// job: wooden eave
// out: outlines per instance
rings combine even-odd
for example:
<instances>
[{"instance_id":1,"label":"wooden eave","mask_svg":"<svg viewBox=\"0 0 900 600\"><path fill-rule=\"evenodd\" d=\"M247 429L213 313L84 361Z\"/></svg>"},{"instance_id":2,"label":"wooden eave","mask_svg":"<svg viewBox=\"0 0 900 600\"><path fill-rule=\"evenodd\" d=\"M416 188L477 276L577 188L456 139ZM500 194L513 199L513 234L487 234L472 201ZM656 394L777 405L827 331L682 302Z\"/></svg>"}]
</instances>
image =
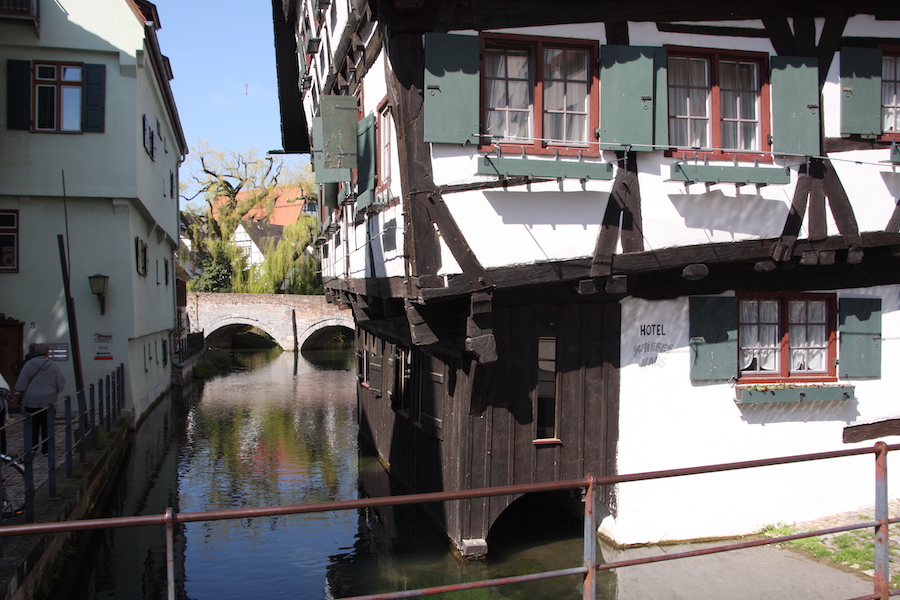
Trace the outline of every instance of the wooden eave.
<instances>
[{"instance_id":1,"label":"wooden eave","mask_svg":"<svg viewBox=\"0 0 900 600\"><path fill-rule=\"evenodd\" d=\"M566 0L548 3L544 0L459 0L455 2L427 2L423 0L381 0L376 2L378 19L394 34L442 30L480 30L504 27L520 27L576 23L640 21L728 21L767 18L808 17L832 17L839 15L871 14L882 19L900 19L900 5L882 0L862 0L850 3L840 0L799 0L795 2L776 0L721 2L714 0L699 0L688 2L672 2L668 0L638 0L631 2L621 2L610 0Z\"/></svg>"},{"instance_id":2,"label":"wooden eave","mask_svg":"<svg viewBox=\"0 0 900 600\"><path fill-rule=\"evenodd\" d=\"M286 3L282 0L272 0L273 20L277 83L281 123L283 152L288 153L311 153L310 139L300 85L300 77L299 60L306 60L298 52L295 30L295 21L296 17L293 13L293 3Z\"/></svg>"},{"instance_id":3,"label":"wooden eave","mask_svg":"<svg viewBox=\"0 0 900 600\"><path fill-rule=\"evenodd\" d=\"M793 260L784 262L770 272L759 272L758 265L770 260L778 238L678 247L613 255L612 276L625 276L628 280L628 295L650 298L676 297L688 293L710 293L738 288L757 289L768 284L785 289L829 289L900 282L900 233L868 232L861 234L861 247L865 253L862 263L852 265L846 260L847 240L844 236L832 236L819 241L798 240L792 251ZM592 257L571 260L487 269L498 293L523 292L529 288L563 286L574 290L579 282L591 277ZM409 295L403 277L374 279L325 280L325 288L367 296L403 298ZM445 287L420 287L413 292L411 300L426 304L462 298L476 291L463 273L444 276ZM834 264L809 266L800 264L803 254L833 252L838 256ZM709 266L710 275L702 281L687 281L682 278L683 268L694 263ZM624 294L609 294L620 298Z\"/></svg>"}]
</instances>

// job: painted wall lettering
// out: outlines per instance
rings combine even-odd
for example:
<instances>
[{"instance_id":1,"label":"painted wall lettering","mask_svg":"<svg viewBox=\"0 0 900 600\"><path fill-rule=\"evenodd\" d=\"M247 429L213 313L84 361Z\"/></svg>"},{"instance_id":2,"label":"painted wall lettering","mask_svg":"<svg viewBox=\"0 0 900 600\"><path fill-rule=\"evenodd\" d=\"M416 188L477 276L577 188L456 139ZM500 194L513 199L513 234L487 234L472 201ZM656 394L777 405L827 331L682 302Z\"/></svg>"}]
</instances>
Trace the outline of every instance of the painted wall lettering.
<instances>
[{"instance_id":1,"label":"painted wall lettering","mask_svg":"<svg viewBox=\"0 0 900 600\"><path fill-rule=\"evenodd\" d=\"M661 356L673 350L675 344L670 344L659 342L647 342L633 346L633 358L639 359L638 363L640 367L655 366L661 368L665 367L666 357Z\"/></svg>"},{"instance_id":2,"label":"painted wall lettering","mask_svg":"<svg viewBox=\"0 0 900 600\"><path fill-rule=\"evenodd\" d=\"M645 324L640 326L640 336L653 336L658 335L662 336L665 335L664 330L664 324Z\"/></svg>"}]
</instances>

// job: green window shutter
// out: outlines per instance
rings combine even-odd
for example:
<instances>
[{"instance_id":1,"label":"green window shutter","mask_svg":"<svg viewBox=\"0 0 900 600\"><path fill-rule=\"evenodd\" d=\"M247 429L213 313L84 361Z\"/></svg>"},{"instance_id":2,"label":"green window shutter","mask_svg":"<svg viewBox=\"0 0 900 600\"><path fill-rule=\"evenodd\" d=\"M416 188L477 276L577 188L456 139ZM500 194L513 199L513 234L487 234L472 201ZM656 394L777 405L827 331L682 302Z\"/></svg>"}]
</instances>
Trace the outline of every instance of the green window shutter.
<instances>
[{"instance_id":1,"label":"green window shutter","mask_svg":"<svg viewBox=\"0 0 900 600\"><path fill-rule=\"evenodd\" d=\"M776 154L815 156L820 155L820 116L818 76L818 59L810 57L798 57L772 56L771 61L771 77L773 116L773 149Z\"/></svg>"},{"instance_id":2,"label":"green window shutter","mask_svg":"<svg viewBox=\"0 0 900 600\"><path fill-rule=\"evenodd\" d=\"M362 209L373 202L376 184L376 138L375 115L371 114L358 122L357 144L358 158L357 185L357 209Z\"/></svg>"},{"instance_id":3,"label":"green window shutter","mask_svg":"<svg viewBox=\"0 0 900 600\"><path fill-rule=\"evenodd\" d=\"M605 148L638 144L631 149L637 151L652 151L654 143L663 147L668 144L666 69L666 53L664 48L652 47L605 45L601 47L601 128L600 141Z\"/></svg>"},{"instance_id":4,"label":"green window shutter","mask_svg":"<svg viewBox=\"0 0 900 600\"><path fill-rule=\"evenodd\" d=\"M839 377L879 377L881 373L881 298L841 298L839 305L839 318L838 329L840 337Z\"/></svg>"},{"instance_id":5,"label":"green window shutter","mask_svg":"<svg viewBox=\"0 0 900 600\"><path fill-rule=\"evenodd\" d=\"M841 49L840 55L841 93L841 134L879 135L882 131L881 113L882 59L881 50L877 49L847 47Z\"/></svg>"},{"instance_id":6,"label":"green window shutter","mask_svg":"<svg viewBox=\"0 0 900 600\"><path fill-rule=\"evenodd\" d=\"M106 72L105 64L84 64L84 83L82 89L82 131L103 133L105 129L105 94Z\"/></svg>"},{"instance_id":7,"label":"green window shutter","mask_svg":"<svg viewBox=\"0 0 900 600\"><path fill-rule=\"evenodd\" d=\"M351 168L329 168L326 163L324 149L323 151L325 133L323 130L323 121L322 117L312 117L313 135L313 142L312 155L316 181L318 184L350 182L351 178Z\"/></svg>"},{"instance_id":8,"label":"green window shutter","mask_svg":"<svg viewBox=\"0 0 900 600\"><path fill-rule=\"evenodd\" d=\"M425 107L424 126L424 142L458 144L477 143L479 130L480 42L479 37L437 33L425 33L425 44L424 103Z\"/></svg>"},{"instance_id":9,"label":"green window shutter","mask_svg":"<svg viewBox=\"0 0 900 600\"><path fill-rule=\"evenodd\" d=\"M31 61L25 61L8 59L7 64L7 128L15 130L31 130Z\"/></svg>"},{"instance_id":10,"label":"green window shutter","mask_svg":"<svg viewBox=\"0 0 900 600\"><path fill-rule=\"evenodd\" d=\"M356 145L358 114L358 102L355 96L346 96L326 95L321 98L320 111L324 136L320 144L323 154L322 158L327 169L349 168L357 168L357 150Z\"/></svg>"},{"instance_id":11,"label":"green window shutter","mask_svg":"<svg viewBox=\"0 0 900 600\"><path fill-rule=\"evenodd\" d=\"M738 305L736 297L690 297L689 302L689 322L691 369L691 380L697 381L716 380L729 380L738 376Z\"/></svg>"}]
</instances>

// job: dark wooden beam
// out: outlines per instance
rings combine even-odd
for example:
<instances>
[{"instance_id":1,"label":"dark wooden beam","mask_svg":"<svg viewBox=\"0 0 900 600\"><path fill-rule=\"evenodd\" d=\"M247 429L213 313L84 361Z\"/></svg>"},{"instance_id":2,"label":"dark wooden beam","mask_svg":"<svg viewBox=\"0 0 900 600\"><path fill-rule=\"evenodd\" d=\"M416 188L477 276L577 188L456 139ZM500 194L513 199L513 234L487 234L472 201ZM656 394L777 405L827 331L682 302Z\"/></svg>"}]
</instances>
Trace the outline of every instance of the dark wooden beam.
<instances>
[{"instance_id":1,"label":"dark wooden beam","mask_svg":"<svg viewBox=\"0 0 900 600\"><path fill-rule=\"evenodd\" d=\"M843 429L843 443L853 443L877 439L889 436L900 435L900 419L886 419L888 420L865 424L849 426Z\"/></svg>"},{"instance_id":2,"label":"dark wooden beam","mask_svg":"<svg viewBox=\"0 0 900 600\"><path fill-rule=\"evenodd\" d=\"M408 227L404 242L411 275L436 274L441 265L439 243L425 203L425 194L420 192L435 190L429 144L424 142L424 103L422 94L424 83L424 54L421 35L413 34L401 34L391 37L387 47L393 69L388 72L388 95L392 108L397 137L397 144L400 157L399 166L402 194L404 198L404 214Z\"/></svg>"},{"instance_id":3,"label":"dark wooden beam","mask_svg":"<svg viewBox=\"0 0 900 600\"><path fill-rule=\"evenodd\" d=\"M785 261L793 258L793 249L796 242L805 216L811 182L811 178L808 173L802 172L799 177L794 192L790 209L780 238L773 248L772 258L776 261Z\"/></svg>"},{"instance_id":4,"label":"dark wooden beam","mask_svg":"<svg viewBox=\"0 0 900 600\"><path fill-rule=\"evenodd\" d=\"M777 54L789 56L797 54L796 43L790 26L786 18L763 18L763 23L768 33Z\"/></svg>"},{"instance_id":5,"label":"dark wooden beam","mask_svg":"<svg viewBox=\"0 0 900 600\"><path fill-rule=\"evenodd\" d=\"M848 247L852 249L858 249L861 245L859 228L848 196L839 178L830 161L822 161L824 192L828 199L830 208L840 232L847 241Z\"/></svg>"},{"instance_id":6,"label":"dark wooden beam","mask_svg":"<svg viewBox=\"0 0 900 600\"><path fill-rule=\"evenodd\" d=\"M624 198L626 191L624 187L625 170L618 168L601 225L598 234L592 259L591 278L608 277L612 271L612 261L619 235L619 224L624 204Z\"/></svg>"},{"instance_id":7,"label":"dark wooden beam","mask_svg":"<svg viewBox=\"0 0 900 600\"><path fill-rule=\"evenodd\" d=\"M471 29L479 30L509 27L521 27L558 24L640 21L674 22L731 21L765 18L826 17L837 14L872 14L882 18L893 18L900 14L900 10L895 3L882 0L861 0L851 3L840 0L797 0L790 2L771 0L721 2L720 0L695 0L679 3L668 0L637 0L629 2L619 2L615 0L560 0L548 3L544 0L461 0L454 10L449 24L441 20L441 26L449 31ZM442 7L442 2L421 2L406 0L377 0L378 16L389 23L391 31L399 33L434 31Z\"/></svg>"},{"instance_id":8,"label":"dark wooden beam","mask_svg":"<svg viewBox=\"0 0 900 600\"><path fill-rule=\"evenodd\" d=\"M440 192L435 191L434 193L423 194L425 198L424 202L431 220L438 228L441 237L471 283L474 290L480 291L494 287L490 277L471 249L458 225L444 202Z\"/></svg>"},{"instance_id":9,"label":"dark wooden beam","mask_svg":"<svg viewBox=\"0 0 900 600\"><path fill-rule=\"evenodd\" d=\"M628 27L627 21L608 21L604 22L607 41L608 44L615 45L629 45L630 43Z\"/></svg>"},{"instance_id":10,"label":"dark wooden beam","mask_svg":"<svg viewBox=\"0 0 900 600\"><path fill-rule=\"evenodd\" d=\"M825 81L835 54L841 46L841 42L844 30L848 21L848 17L846 13L842 14L835 13L826 17L819 40L817 50L819 77L819 81L820 87Z\"/></svg>"},{"instance_id":11,"label":"dark wooden beam","mask_svg":"<svg viewBox=\"0 0 900 600\"><path fill-rule=\"evenodd\" d=\"M825 195L823 181L821 174L816 176L815 170L811 176L811 182L808 211L808 238L812 241L824 240L827 236L826 210Z\"/></svg>"}]
</instances>

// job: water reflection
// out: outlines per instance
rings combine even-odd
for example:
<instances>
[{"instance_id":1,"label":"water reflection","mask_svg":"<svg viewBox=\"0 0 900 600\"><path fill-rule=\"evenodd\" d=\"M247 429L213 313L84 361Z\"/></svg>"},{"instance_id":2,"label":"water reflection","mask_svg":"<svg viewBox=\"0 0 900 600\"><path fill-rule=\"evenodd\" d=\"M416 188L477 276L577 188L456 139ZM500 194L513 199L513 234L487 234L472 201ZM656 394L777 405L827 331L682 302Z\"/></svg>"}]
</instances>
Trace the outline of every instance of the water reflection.
<instances>
[{"instance_id":1,"label":"water reflection","mask_svg":"<svg viewBox=\"0 0 900 600\"><path fill-rule=\"evenodd\" d=\"M184 398L163 402L140 428L125 478L114 498L110 515L161 514L169 505L177 512L187 512L347 499L356 497L357 452L354 374L349 371L353 353L318 352L310 358L277 351L235 353L236 372L212 379ZM324 598L329 557L352 546L356 529L356 514L344 513L257 518L187 524L179 529L176 542L176 573L178 598ZM146 527L108 532L97 552L96 566L73 599L165 598L165 552L162 528Z\"/></svg>"}]
</instances>

